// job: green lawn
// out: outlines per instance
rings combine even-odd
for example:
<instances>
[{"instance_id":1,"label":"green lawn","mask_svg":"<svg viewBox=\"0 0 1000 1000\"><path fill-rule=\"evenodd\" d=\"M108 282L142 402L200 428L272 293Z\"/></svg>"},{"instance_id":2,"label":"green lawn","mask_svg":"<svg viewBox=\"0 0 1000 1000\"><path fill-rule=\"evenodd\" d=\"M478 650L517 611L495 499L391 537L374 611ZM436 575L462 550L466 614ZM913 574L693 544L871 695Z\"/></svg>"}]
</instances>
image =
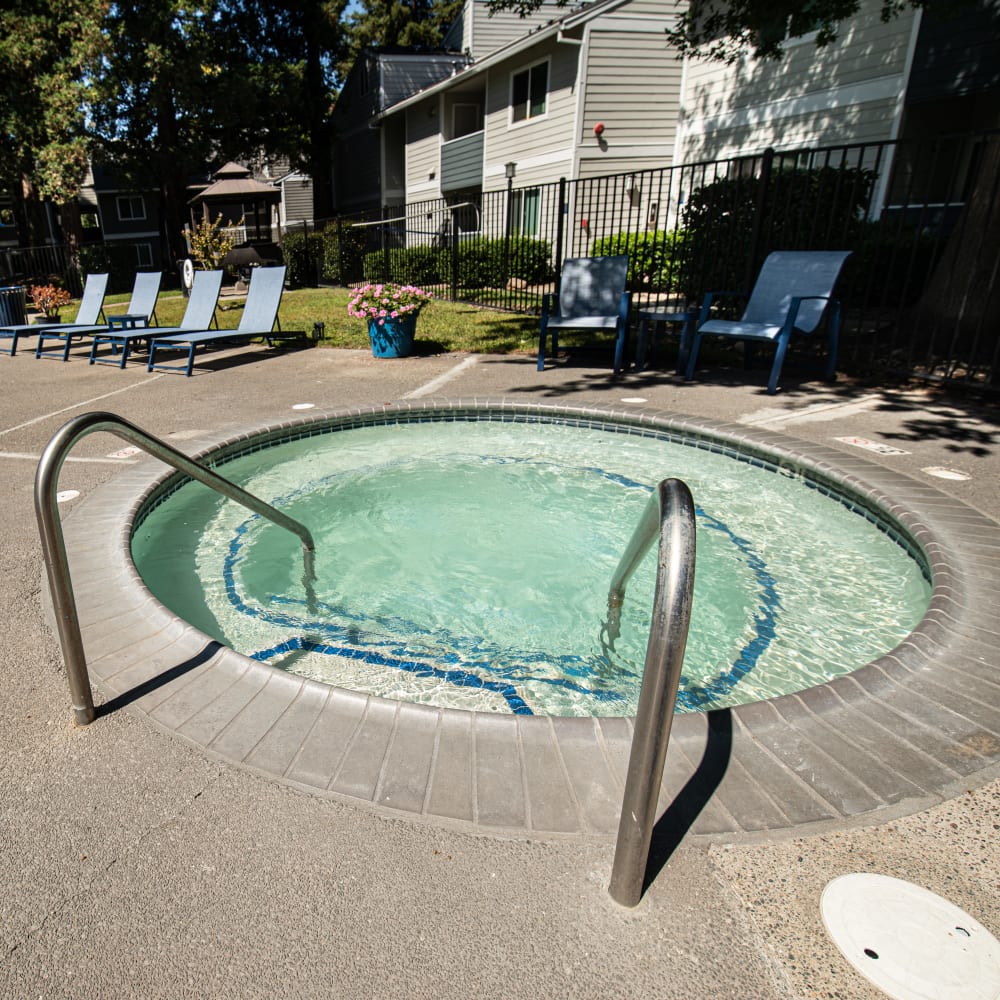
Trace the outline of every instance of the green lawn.
<instances>
[{"instance_id":1,"label":"green lawn","mask_svg":"<svg viewBox=\"0 0 1000 1000\"><path fill-rule=\"evenodd\" d=\"M537 349L538 317L495 311L447 301L434 301L421 312L417 325L416 352L423 353L462 351L484 353L532 352ZM352 348L364 348L369 345L366 322L348 317L347 306L351 292L345 288L325 288L285 291L279 313L281 328L285 331L304 330L311 333L315 322L324 323L325 333L321 346ZM177 292L164 292L159 296L156 313L159 325L175 325L180 321L187 301ZM216 315L220 328L236 328L242 313L242 300L222 298ZM106 302L112 313L124 310L129 298L127 294L107 296ZM79 303L75 300L62 314L64 321L72 321Z\"/></svg>"}]
</instances>

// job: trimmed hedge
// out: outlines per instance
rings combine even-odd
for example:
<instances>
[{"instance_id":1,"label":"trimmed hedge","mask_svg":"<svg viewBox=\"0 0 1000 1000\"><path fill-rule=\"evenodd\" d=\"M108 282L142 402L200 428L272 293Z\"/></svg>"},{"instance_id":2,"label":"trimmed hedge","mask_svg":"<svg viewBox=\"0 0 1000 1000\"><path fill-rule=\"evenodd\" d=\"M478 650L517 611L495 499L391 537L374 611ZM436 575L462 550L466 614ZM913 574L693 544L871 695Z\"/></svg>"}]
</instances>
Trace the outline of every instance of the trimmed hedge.
<instances>
[{"instance_id":1,"label":"trimmed hedge","mask_svg":"<svg viewBox=\"0 0 1000 1000\"><path fill-rule=\"evenodd\" d=\"M430 246L403 248L389 248L364 255L364 276L365 281L392 281L422 285L447 284L452 281L453 267L457 267L457 282L459 287L469 289L504 286L513 278L533 285L550 280L553 274L551 262L551 243L519 236L508 241L502 239L488 240L474 239L460 242L457 252L457 261L451 248L437 249Z\"/></svg>"},{"instance_id":2,"label":"trimmed hedge","mask_svg":"<svg viewBox=\"0 0 1000 1000\"><path fill-rule=\"evenodd\" d=\"M591 248L591 256L614 256L627 253L629 260L628 285L631 290L665 292L678 290L679 256L683 241L683 234L676 231L670 232L656 230L639 232L620 232L595 240Z\"/></svg>"}]
</instances>

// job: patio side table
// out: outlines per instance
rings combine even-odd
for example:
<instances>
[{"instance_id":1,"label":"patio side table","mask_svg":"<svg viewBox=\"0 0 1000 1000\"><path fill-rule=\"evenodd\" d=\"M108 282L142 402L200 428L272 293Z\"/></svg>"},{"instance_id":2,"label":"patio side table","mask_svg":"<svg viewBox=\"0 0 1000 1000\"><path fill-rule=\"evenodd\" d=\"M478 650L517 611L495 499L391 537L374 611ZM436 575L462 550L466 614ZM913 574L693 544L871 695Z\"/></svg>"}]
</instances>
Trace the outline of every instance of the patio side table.
<instances>
[{"instance_id":1,"label":"patio side table","mask_svg":"<svg viewBox=\"0 0 1000 1000\"><path fill-rule=\"evenodd\" d=\"M698 309L677 311L639 311L638 316L639 322L635 364L637 371L647 366L647 353L654 345L656 328L661 324L681 324L681 329L676 371L678 375L685 375L694 323L698 315Z\"/></svg>"}]
</instances>

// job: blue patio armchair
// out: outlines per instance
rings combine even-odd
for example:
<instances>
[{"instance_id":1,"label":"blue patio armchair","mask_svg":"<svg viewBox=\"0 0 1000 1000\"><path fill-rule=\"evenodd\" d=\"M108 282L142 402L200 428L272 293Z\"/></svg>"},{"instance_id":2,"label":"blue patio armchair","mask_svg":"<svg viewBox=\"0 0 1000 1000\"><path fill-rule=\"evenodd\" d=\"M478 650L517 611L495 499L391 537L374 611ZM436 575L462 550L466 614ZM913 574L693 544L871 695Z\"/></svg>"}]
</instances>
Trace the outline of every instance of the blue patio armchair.
<instances>
[{"instance_id":1,"label":"blue patio armchair","mask_svg":"<svg viewBox=\"0 0 1000 1000\"><path fill-rule=\"evenodd\" d=\"M736 321L710 318L713 304L721 296L740 294L728 292L709 292L704 299L695 328L686 371L686 380L692 381L703 336L719 336L744 341L747 365L757 342L775 343L775 352L767 389L769 395L775 394L788 345L793 333L808 335L815 331L826 313L828 336L828 354L825 376L830 382L835 378L840 320L839 302L832 294L844 262L851 251L776 251L765 259L742 317Z\"/></svg>"},{"instance_id":2,"label":"blue patio armchair","mask_svg":"<svg viewBox=\"0 0 1000 1000\"><path fill-rule=\"evenodd\" d=\"M628 259L626 255L612 256L569 259L564 261L558 293L549 293L543 296L537 367L538 372L544 370L547 336L551 330L551 350L554 356L558 350L558 332L561 328L586 330L613 329L617 331L613 369L617 375L624 367L630 296L626 289Z\"/></svg>"}]
</instances>

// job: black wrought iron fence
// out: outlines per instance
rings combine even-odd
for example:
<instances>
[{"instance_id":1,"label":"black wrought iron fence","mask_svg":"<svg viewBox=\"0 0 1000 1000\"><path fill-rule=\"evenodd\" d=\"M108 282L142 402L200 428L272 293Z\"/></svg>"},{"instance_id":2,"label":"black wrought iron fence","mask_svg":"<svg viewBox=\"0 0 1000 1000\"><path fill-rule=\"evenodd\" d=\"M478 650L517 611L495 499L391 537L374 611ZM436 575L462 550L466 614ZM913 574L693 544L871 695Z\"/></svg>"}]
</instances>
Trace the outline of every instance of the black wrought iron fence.
<instances>
[{"instance_id":1,"label":"black wrought iron fence","mask_svg":"<svg viewBox=\"0 0 1000 1000\"><path fill-rule=\"evenodd\" d=\"M627 253L634 310L698 303L707 290L748 290L766 254L777 249L851 249L839 288L845 309L842 361L857 370L894 368L930 377L994 386L1000 381L1000 132L940 138L931 142L860 143L819 149L785 151L551 184L462 194L453 198L410 204L364 217L335 219L338 281L395 280L426 284L444 296L495 308L530 312L539 309L541 293L556 286L562 260L570 257Z\"/></svg>"}]
</instances>

